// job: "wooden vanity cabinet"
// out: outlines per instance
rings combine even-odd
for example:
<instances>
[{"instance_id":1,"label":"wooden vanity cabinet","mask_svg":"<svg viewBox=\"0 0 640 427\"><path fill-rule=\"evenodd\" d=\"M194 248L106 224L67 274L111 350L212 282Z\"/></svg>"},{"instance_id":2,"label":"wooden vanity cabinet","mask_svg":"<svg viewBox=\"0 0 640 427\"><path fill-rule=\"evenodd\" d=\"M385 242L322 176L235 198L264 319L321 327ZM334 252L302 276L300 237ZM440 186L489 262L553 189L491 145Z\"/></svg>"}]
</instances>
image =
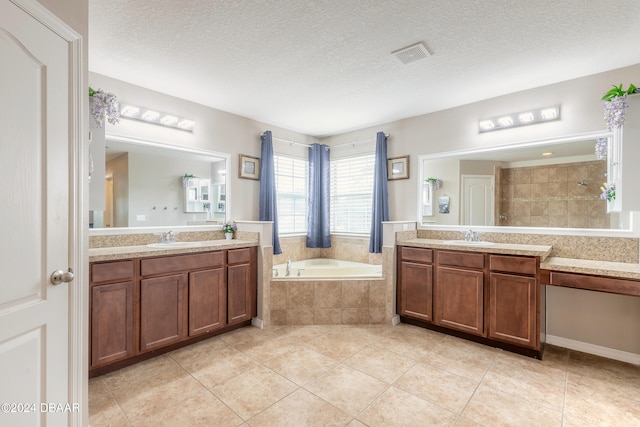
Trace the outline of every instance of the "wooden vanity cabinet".
<instances>
[{"instance_id":1,"label":"wooden vanity cabinet","mask_svg":"<svg viewBox=\"0 0 640 427\"><path fill-rule=\"evenodd\" d=\"M257 309L257 280L256 267L257 251L255 247L249 248L235 249L227 251L227 291L228 295L227 304L227 324L233 324L249 320L256 315Z\"/></svg>"},{"instance_id":2,"label":"wooden vanity cabinet","mask_svg":"<svg viewBox=\"0 0 640 427\"><path fill-rule=\"evenodd\" d=\"M184 273L144 279L140 280L140 351L144 352L175 343L183 339L186 335L184 316L185 312L186 290L186 281Z\"/></svg>"},{"instance_id":3,"label":"wooden vanity cabinet","mask_svg":"<svg viewBox=\"0 0 640 427\"><path fill-rule=\"evenodd\" d=\"M90 376L95 376L216 334L231 330L248 324L257 314L257 247L244 248L114 261L96 262L90 264L90 287L91 291L90 312Z\"/></svg>"},{"instance_id":4,"label":"wooden vanity cabinet","mask_svg":"<svg viewBox=\"0 0 640 427\"><path fill-rule=\"evenodd\" d=\"M135 355L134 338L134 293L135 265L132 260L105 263L92 264L90 270L90 338L90 363L92 367L112 363Z\"/></svg>"},{"instance_id":5,"label":"wooden vanity cabinet","mask_svg":"<svg viewBox=\"0 0 640 427\"><path fill-rule=\"evenodd\" d=\"M226 287L225 270L223 266L219 266L221 267L189 273L189 328L188 332L189 336L193 336L219 329L225 326L226 322Z\"/></svg>"},{"instance_id":6,"label":"wooden vanity cabinet","mask_svg":"<svg viewBox=\"0 0 640 427\"><path fill-rule=\"evenodd\" d=\"M481 253L475 253L456 251L437 250L436 255L436 263L434 293L434 322L441 326L480 336L486 336L484 325L484 277L485 255Z\"/></svg>"},{"instance_id":7,"label":"wooden vanity cabinet","mask_svg":"<svg viewBox=\"0 0 640 427\"><path fill-rule=\"evenodd\" d=\"M521 346L535 349L539 348L540 333L539 326L539 295L537 275L539 266L537 258L499 255L490 255L489 326L489 338Z\"/></svg>"},{"instance_id":8,"label":"wooden vanity cabinet","mask_svg":"<svg viewBox=\"0 0 640 427\"><path fill-rule=\"evenodd\" d=\"M433 249L405 247L398 247L397 302L397 310L400 315L409 317L425 321L432 321L433 301Z\"/></svg>"},{"instance_id":9,"label":"wooden vanity cabinet","mask_svg":"<svg viewBox=\"0 0 640 427\"><path fill-rule=\"evenodd\" d=\"M144 259L141 260L140 303L140 351L147 351L181 341L189 335L195 335L197 330L206 332L209 326L216 323L220 325L220 303L219 299L221 283L215 269L223 273L225 251L218 251Z\"/></svg>"},{"instance_id":10,"label":"wooden vanity cabinet","mask_svg":"<svg viewBox=\"0 0 640 427\"><path fill-rule=\"evenodd\" d=\"M534 256L508 255L445 249L419 248L399 246L397 258L397 311L403 321L457 336L541 358L541 309L545 295L540 286L539 258Z\"/></svg>"}]
</instances>

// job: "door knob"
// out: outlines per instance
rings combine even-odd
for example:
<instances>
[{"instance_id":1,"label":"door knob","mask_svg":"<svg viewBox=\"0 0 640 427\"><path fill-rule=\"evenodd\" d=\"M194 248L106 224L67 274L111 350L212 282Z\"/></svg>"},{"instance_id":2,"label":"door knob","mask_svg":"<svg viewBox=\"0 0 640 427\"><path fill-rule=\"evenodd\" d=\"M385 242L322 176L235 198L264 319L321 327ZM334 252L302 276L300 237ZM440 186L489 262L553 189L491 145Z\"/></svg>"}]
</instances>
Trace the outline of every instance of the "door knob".
<instances>
[{"instance_id":1,"label":"door knob","mask_svg":"<svg viewBox=\"0 0 640 427\"><path fill-rule=\"evenodd\" d=\"M53 284L57 285L63 282L67 283L73 281L75 277L71 267L66 273L62 270L57 270L53 272L50 279Z\"/></svg>"}]
</instances>

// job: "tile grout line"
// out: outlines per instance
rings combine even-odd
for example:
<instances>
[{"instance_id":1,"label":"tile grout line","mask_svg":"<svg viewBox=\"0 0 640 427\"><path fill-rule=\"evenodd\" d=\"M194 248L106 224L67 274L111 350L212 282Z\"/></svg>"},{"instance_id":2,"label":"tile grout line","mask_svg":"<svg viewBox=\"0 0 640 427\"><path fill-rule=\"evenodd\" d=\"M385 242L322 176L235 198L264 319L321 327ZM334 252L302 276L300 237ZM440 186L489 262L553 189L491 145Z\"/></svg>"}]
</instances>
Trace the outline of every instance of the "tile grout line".
<instances>
[{"instance_id":1,"label":"tile grout line","mask_svg":"<svg viewBox=\"0 0 640 427\"><path fill-rule=\"evenodd\" d=\"M463 416L464 411L465 411L473 398L476 394L478 390L483 383L487 375L495 363L498 355L497 351L494 347L494 354L493 359L480 380L477 385L467 402L458 415L455 422L456 424ZM479 425L480 423L474 420L470 420ZM484 424L481 424L484 427Z\"/></svg>"}]
</instances>

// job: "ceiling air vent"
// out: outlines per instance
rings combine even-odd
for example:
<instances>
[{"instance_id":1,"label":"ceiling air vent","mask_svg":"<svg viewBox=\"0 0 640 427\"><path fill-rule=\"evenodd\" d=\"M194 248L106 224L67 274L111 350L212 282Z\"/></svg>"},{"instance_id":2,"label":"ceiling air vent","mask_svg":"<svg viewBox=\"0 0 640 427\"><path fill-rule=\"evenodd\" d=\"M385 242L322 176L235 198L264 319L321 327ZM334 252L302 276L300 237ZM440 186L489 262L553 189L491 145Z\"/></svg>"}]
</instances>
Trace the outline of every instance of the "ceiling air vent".
<instances>
[{"instance_id":1,"label":"ceiling air vent","mask_svg":"<svg viewBox=\"0 0 640 427\"><path fill-rule=\"evenodd\" d=\"M426 58L431 55L423 43L418 43L413 45L412 45L393 52L391 53L394 55L403 63L406 64Z\"/></svg>"}]
</instances>

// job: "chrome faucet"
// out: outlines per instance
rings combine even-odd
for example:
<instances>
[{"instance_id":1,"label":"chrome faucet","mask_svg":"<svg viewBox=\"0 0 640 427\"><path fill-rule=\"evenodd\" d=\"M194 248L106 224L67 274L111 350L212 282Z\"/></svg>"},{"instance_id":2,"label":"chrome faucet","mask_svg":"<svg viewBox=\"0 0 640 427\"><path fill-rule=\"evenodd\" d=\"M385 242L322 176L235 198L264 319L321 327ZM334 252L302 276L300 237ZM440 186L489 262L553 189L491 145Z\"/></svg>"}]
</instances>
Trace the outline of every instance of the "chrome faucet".
<instances>
[{"instance_id":1,"label":"chrome faucet","mask_svg":"<svg viewBox=\"0 0 640 427\"><path fill-rule=\"evenodd\" d=\"M291 274L291 261L290 258L287 262L286 267L285 276L290 276Z\"/></svg>"},{"instance_id":2,"label":"chrome faucet","mask_svg":"<svg viewBox=\"0 0 640 427\"><path fill-rule=\"evenodd\" d=\"M464 238L464 240L467 241L472 241L474 238L474 232L470 229L465 233Z\"/></svg>"},{"instance_id":3,"label":"chrome faucet","mask_svg":"<svg viewBox=\"0 0 640 427\"><path fill-rule=\"evenodd\" d=\"M170 231L166 233L159 233L160 239L160 243L167 244L175 243L175 233L172 231ZM157 232L156 235L158 234Z\"/></svg>"}]
</instances>

